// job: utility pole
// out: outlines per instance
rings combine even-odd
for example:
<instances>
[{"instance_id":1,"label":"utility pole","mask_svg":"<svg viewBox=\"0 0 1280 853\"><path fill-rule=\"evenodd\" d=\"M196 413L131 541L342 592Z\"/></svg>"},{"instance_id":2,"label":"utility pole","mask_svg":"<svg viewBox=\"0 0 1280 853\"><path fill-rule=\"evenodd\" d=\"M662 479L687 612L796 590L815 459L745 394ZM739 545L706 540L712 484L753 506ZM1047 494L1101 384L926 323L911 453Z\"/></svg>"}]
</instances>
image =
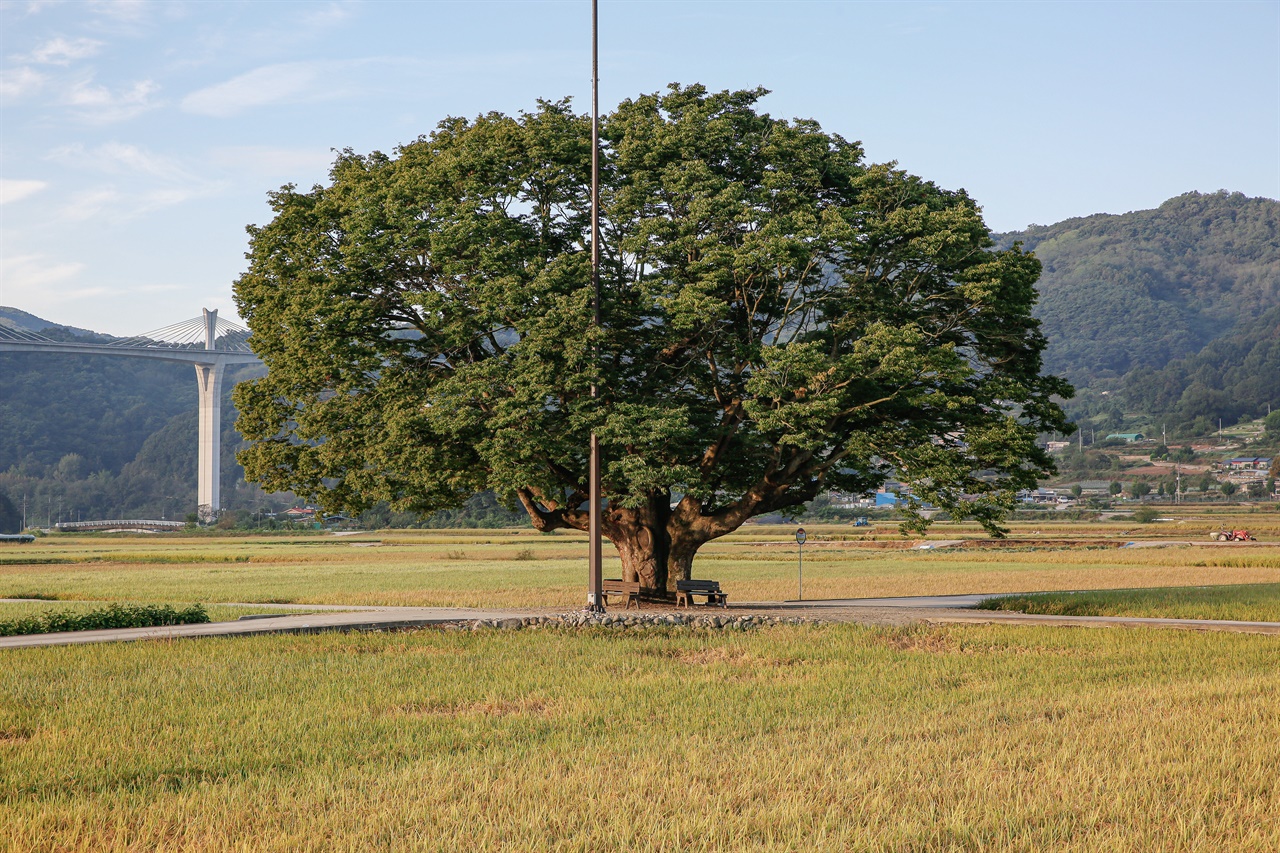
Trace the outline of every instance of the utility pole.
<instances>
[{"instance_id":1,"label":"utility pole","mask_svg":"<svg viewBox=\"0 0 1280 853\"><path fill-rule=\"evenodd\" d=\"M594 327L598 330L602 327L601 306L599 202L600 196L599 178L598 19L598 0L592 0L592 174L591 203L591 275L593 290ZM587 610L591 612L604 612L603 597L601 527L601 464L599 438L593 429L590 440L589 485L589 581ZM594 380L589 391L593 401L598 401L598 390ZM594 369L599 367L599 343L594 348Z\"/></svg>"}]
</instances>

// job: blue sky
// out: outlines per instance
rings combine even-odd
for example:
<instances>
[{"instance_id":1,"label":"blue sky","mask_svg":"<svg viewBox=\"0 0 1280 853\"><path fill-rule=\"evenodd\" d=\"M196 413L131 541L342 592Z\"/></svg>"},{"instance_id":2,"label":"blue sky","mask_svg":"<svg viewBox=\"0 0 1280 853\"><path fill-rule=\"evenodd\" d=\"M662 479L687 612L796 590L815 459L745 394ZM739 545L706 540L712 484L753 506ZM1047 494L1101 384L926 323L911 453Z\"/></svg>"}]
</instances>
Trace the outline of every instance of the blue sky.
<instances>
[{"instance_id":1,"label":"blue sky","mask_svg":"<svg viewBox=\"0 0 1280 853\"><path fill-rule=\"evenodd\" d=\"M325 180L333 149L385 150L429 132L444 116L532 108L536 99L571 95L582 110L590 108L589 2L266 2L2 1L0 18L0 302L64 323L122 335L144 332L215 308L232 315L231 284L245 266L246 224L267 221L266 192L290 181L305 187ZM676 81L718 88L771 88L761 107L774 115L816 118L828 130L862 141L871 161L893 161L948 188L966 188L982 206L992 229L1008 230L1080 215L1148 208L1184 191L1228 189L1280 197L1280 2L733 2L601 0L601 107Z\"/></svg>"}]
</instances>

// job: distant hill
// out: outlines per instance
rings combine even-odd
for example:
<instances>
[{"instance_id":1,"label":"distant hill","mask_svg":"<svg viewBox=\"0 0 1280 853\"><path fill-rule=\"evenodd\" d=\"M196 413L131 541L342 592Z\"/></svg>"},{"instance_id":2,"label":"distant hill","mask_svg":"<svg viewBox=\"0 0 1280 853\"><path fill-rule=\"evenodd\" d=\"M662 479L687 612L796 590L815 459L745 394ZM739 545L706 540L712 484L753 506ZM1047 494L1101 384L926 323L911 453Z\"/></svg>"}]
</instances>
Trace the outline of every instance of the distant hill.
<instances>
[{"instance_id":1,"label":"distant hill","mask_svg":"<svg viewBox=\"0 0 1280 853\"><path fill-rule=\"evenodd\" d=\"M173 417L196 407L196 379L191 367L159 361L118 357L31 353L0 353L0 472L15 466L41 472L71 452L81 456L88 471L106 470L115 473L135 457L145 441Z\"/></svg>"},{"instance_id":2,"label":"distant hill","mask_svg":"<svg viewBox=\"0 0 1280 853\"><path fill-rule=\"evenodd\" d=\"M195 509L196 427L196 380L191 366L154 360L123 357L30 353L0 353L0 490L12 503L26 496L39 523L59 520L59 512L100 517L182 515ZM261 492L242 483L243 472L233 457L242 441L234 429L236 413L229 396L234 383L263 370L256 365L230 371L224 384L222 460L223 505L244 505L243 500L262 500ZM112 337L51 322L14 308L0 308L0 322L58 340L103 341Z\"/></svg>"},{"instance_id":3,"label":"distant hill","mask_svg":"<svg viewBox=\"0 0 1280 853\"><path fill-rule=\"evenodd\" d=\"M1269 406L1280 410L1280 304L1252 319L1244 321L1235 329L1211 342L1196 354L1173 361L1159 369L1140 367L1126 374L1123 398L1131 409L1162 417L1167 422L1202 434L1211 431L1220 417L1227 424L1266 414Z\"/></svg>"},{"instance_id":4,"label":"distant hill","mask_svg":"<svg viewBox=\"0 0 1280 853\"><path fill-rule=\"evenodd\" d=\"M1280 201L1223 192L1210 194L1190 193L1173 198L1155 209L1117 215L1099 214L996 236L1002 248L1019 241L1043 262L1038 313L1050 343L1045 355L1045 368L1082 386L1122 377L1134 368L1162 369L1172 361L1196 355L1212 342L1243 329L1280 303Z\"/></svg>"},{"instance_id":5,"label":"distant hill","mask_svg":"<svg viewBox=\"0 0 1280 853\"><path fill-rule=\"evenodd\" d=\"M16 308L5 306L0 306L0 325L32 332L41 333L49 329L53 329L78 335L87 335L97 337L104 337L88 330L57 324Z\"/></svg>"}]
</instances>

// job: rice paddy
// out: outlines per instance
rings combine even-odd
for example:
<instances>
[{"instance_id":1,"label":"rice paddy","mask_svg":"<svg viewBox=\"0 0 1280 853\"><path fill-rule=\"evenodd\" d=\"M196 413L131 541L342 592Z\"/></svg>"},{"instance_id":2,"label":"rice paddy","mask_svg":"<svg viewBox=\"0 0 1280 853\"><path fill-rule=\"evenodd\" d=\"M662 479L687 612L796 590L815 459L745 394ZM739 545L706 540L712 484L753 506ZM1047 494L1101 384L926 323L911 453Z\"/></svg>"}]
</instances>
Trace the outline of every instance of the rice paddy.
<instances>
[{"instance_id":1,"label":"rice paddy","mask_svg":"<svg viewBox=\"0 0 1280 853\"><path fill-rule=\"evenodd\" d=\"M532 531L391 531L336 537L329 534L214 538L199 536L51 536L30 545L0 549L0 598L42 596L68 601L128 601L178 604L203 603L525 607L578 607L583 597L586 540L579 534L540 535ZM1280 512L1241 519L1185 518L1182 524L1144 525L1143 534L1178 533L1177 547L1124 548L1134 534L1131 524L1020 524L1005 542L984 541L972 525L936 525L928 539L903 539L893 527L811 526L803 560L806 598L841 598L1243 584L1280 583L1280 548L1265 545L1280 540L1280 532L1256 547L1208 543L1206 530L1234 524L1260 530L1280 527ZM790 527L758 525L706 545L694 563L695 576L719 580L735 602L781 600L796 596L797 552ZM621 566L606 547L605 576L621 576Z\"/></svg>"},{"instance_id":2,"label":"rice paddy","mask_svg":"<svg viewBox=\"0 0 1280 853\"><path fill-rule=\"evenodd\" d=\"M292 635L6 650L0 687L0 851L591 850L937 850L1280 850L1280 640L1273 636L995 626L883 629L847 624L730 631L661 628ZM341 537L53 537L0 551L0 597L46 596L46 600L0 604L0 616L111 601L206 604L214 619L270 610L273 603L580 606L586 545L581 537L500 531L400 531ZM1274 618L1280 586L1280 548L1204 544L1125 549L1132 532L1119 524L1057 529L1022 525L1010 543L988 543L960 525L936 528L929 540L903 540L887 530L812 526L805 552L805 598L1158 587L1097 596L1108 607L1158 606L1171 616L1199 607L1226 618ZM789 598L795 592L795 548L790 529L749 528L705 548L694 574L719 580L735 601Z\"/></svg>"},{"instance_id":3,"label":"rice paddy","mask_svg":"<svg viewBox=\"0 0 1280 853\"><path fill-rule=\"evenodd\" d=\"M641 631L441 632L225 639L10 651L0 695L0 849L14 850L826 850L1273 850L1280 846L1280 648L1272 637L991 627L885 630L845 626L772 628L753 632Z\"/></svg>"}]
</instances>

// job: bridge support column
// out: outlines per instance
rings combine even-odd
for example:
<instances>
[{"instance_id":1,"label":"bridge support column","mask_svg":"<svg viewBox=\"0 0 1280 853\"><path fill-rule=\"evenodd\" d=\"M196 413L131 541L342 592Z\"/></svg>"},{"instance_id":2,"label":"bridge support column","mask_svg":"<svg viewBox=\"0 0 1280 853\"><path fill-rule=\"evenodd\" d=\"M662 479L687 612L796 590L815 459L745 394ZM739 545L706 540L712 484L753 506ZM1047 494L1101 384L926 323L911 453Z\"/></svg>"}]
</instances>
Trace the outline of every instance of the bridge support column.
<instances>
[{"instance_id":1,"label":"bridge support column","mask_svg":"<svg viewBox=\"0 0 1280 853\"><path fill-rule=\"evenodd\" d=\"M198 513L202 522L209 522L216 519L220 506L220 417L221 389L225 366L220 363L195 365L199 390L198 499Z\"/></svg>"}]
</instances>

